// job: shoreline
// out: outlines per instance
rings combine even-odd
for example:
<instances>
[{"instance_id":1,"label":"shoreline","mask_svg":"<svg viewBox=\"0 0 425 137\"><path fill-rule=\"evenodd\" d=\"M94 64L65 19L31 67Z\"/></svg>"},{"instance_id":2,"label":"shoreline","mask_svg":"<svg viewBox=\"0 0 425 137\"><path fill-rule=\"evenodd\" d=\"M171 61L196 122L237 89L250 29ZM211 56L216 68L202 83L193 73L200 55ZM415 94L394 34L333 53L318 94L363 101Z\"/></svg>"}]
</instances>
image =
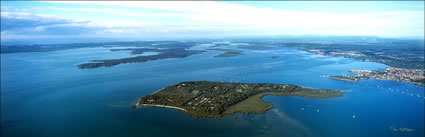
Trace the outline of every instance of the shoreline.
<instances>
[{"instance_id":1,"label":"shoreline","mask_svg":"<svg viewBox=\"0 0 425 137\"><path fill-rule=\"evenodd\" d=\"M162 105L152 104L139 104L139 102L136 104L135 105L136 107L141 106L146 106L155 107L170 108L180 110L186 112L188 111L184 109L179 107L171 106Z\"/></svg>"},{"instance_id":2,"label":"shoreline","mask_svg":"<svg viewBox=\"0 0 425 137\"><path fill-rule=\"evenodd\" d=\"M356 82L360 80L354 80L345 78L341 78L333 76L325 76L328 78L338 80L347 81L352 82Z\"/></svg>"}]
</instances>

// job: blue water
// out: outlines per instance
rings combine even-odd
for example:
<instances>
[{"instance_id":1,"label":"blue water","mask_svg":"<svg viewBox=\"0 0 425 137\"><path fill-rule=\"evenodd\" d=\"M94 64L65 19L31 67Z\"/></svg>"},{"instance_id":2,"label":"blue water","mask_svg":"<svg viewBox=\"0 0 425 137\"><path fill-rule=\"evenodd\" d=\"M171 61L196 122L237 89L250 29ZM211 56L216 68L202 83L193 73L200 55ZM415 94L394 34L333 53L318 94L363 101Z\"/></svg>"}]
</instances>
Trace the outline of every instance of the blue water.
<instances>
[{"instance_id":1,"label":"blue water","mask_svg":"<svg viewBox=\"0 0 425 137\"><path fill-rule=\"evenodd\" d=\"M244 50L244 55L228 58L214 58L220 51L211 51L179 59L166 59L142 63L126 64L106 68L86 69L79 69L75 66L93 59L118 58L132 56L129 52L110 52L108 48L83 48L48 52L1 54L1 137L33 136L48 137L85 136L89 137L102 136L146 136L150 137L173 136L180 137L218 136L222 137L231 136L306 136L329 137L354 137L399 136L420 137L424 136L424 88L400 82L377 80L367 80L354 83L329 79L322 76L348 74L348 69L378 69L388 67L380 63L364 62L353 59L321 56L290 48L274 48L263 51ZM251 115L238 114L237 118L225 117L220 119L192 118L177 110L162 108L147 107L136 109L130 108L139 98L169 85L191 80L203 80L237 82L287 83L308 87L343 90L345 93L343 97L324 99L314 99L295 97L265 96L264 100L273 104L276 108L263 114ZM392 132L391 127L416 129L412 132ZM275 55L281 56L272 60Z\"/></svg>"}]
</instances>

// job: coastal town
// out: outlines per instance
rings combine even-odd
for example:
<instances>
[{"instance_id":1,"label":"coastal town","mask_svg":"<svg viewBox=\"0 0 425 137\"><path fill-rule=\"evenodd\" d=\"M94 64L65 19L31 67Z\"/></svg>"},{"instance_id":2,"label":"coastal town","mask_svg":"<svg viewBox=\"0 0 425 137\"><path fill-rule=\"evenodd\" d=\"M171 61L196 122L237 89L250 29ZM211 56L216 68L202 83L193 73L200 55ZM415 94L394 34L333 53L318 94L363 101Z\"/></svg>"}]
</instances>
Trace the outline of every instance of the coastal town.
<instances>
[{"instance_id":1,"label":"coastal town","mask_svg":"<svg viewBox=\"0 0 425 137\"><path fill-rule=\"evenodd\" d=\"M391 80L409 83L414 84L420 86L425 86L425 79L424 52L423 48L418 48L417 43L412 43L406 44L403 50L399 50L397 47L384 49L376 47L382 46L391 47L395 46L390 43L372 44L366 44L367 46L351 44L331 44L309 43L288 43L285 45L294 46L300 45L301 49L318 55L339 57L359 59L364 61L381 63L390 66L384 69L374 70L348 70L351 72L358 73L354 75L330 76L327 77L334 79L356 82L360 80L374 79L383 80Z\"/></svg>"},{"instance_id":2,"label":"coastal town","mask_svg":"<svg viewBox=\"0 0 425 137\"><path fill-rule=\"evenodd\" d=\"M391 80L405 82L421 86L425 86L425 80L424 69L408 69L392 67L388 67L388 68L377 70L357 70L353 69L348 71L357 73L356 75L340 76L329 76L329 78L331 78L339 80L351 81L355 82L361 80L373 79L384 80Z\"/></svg>"}]
</instances>

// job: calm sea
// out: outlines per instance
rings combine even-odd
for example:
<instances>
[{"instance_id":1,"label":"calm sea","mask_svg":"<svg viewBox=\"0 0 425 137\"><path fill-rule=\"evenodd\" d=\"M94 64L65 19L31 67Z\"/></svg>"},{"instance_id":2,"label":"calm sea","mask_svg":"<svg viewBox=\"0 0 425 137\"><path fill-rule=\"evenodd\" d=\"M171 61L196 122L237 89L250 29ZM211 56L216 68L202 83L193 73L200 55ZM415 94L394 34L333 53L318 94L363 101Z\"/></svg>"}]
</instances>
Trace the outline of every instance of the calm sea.
<instances>
[{"instance_id":1,"label":"calm sea","mask_svg":"<svg viewBox=\"0 0 425 137\"><path fill-rule=\"evenodd\" d=\"M120 136L167 137L240 137L280 137L284 136L293 137L303 136L328 137L424 137L424 88L409 84L399 82L379 80L367 80L354 83L329 79L322 76L349 74L348 69L378 69L388 67L382 64L345 58L320 56L295 49L275 47L267 50L245 50L244 55L227 58L214 58L220 51L211 51L179 59L166 59L143 63L125 64L112 67L91 69L78 69L76 65L95 59L105 59L131 56L128 51L110 52L108 48L86 48L45 52L6 54L1 54L1 137L26 137L30 136L49 137L102 137L107 136L116 137ZM192 118L177 110L162 108L145 107L132 110L131 105L135 103L139 97L152 93L164 87L184 81L193 81L200 80L257 83L280 83L295 84L306 87L342 90L346 93L341 97L326 99L313 99L298 97L265 96L264 100L273 104L277 107L263 114L247 115L238 114L236 118L226 117L220 119ZM411 132L392 131L390 127L415 129ZM281 56L278 58L270 58L273 56Z\"/></svg>"}]
</instances>

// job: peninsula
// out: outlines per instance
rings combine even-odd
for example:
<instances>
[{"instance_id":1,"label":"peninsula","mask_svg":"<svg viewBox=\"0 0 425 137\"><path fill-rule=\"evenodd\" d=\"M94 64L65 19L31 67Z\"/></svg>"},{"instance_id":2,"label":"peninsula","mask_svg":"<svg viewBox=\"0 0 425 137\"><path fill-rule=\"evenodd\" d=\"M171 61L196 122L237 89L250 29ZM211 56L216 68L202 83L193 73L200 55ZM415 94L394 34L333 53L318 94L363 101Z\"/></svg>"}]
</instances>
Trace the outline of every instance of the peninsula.
<instances>
[{"instance_id":1,"label":"peninsula","mask_svg":"<svg viewBox=\"0 0 425 137\"><path fill-rule=\"evenodd\" d=\"M235 83L221 82L199 81L195 81L191 82L183 82L162 89L152 94L140 98L133 107L144 106L163 107L177 109L183 111L187 114L195 118L202 117L219 118L228 115L232 115L236 113L253 114L258 114L266 112L268 110L273 108L273 105L267 103L262 100L262 97L266 95L289 96L300 96L314 98L324 98L342 96L343 92L339 91L319 89L305 88L296 85L280 84L252 83Z\"/></svg>"}]
</instances>

